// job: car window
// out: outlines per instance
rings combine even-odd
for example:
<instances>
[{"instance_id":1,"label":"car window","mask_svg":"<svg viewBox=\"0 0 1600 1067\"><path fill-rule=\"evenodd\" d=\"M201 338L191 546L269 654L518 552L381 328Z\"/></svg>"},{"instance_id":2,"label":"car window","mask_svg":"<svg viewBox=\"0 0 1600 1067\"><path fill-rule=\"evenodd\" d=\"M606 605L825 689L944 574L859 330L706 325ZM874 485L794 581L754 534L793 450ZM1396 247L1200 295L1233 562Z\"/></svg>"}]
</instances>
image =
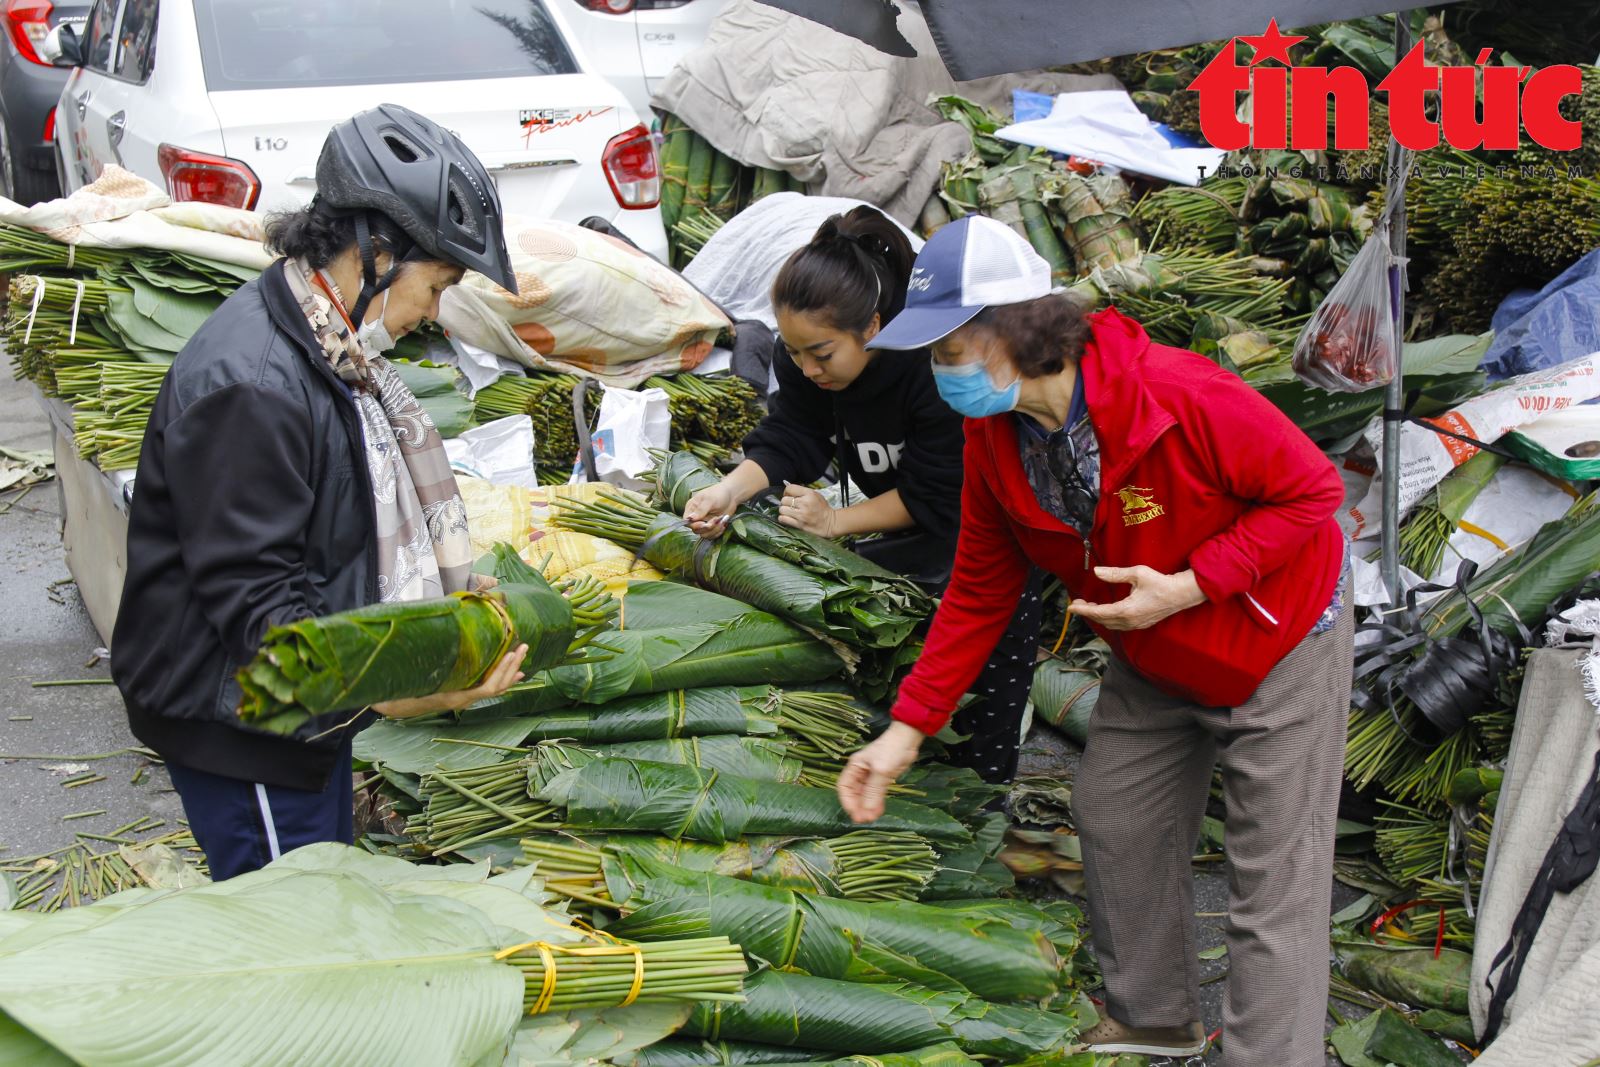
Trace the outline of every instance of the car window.
<instances>
[{"instance_id":1,"label":"car window","mask_svg":"<svg viewBox=\"0 0 1600 1067\"><path fill-rule=\"evenodd\" d=\"M203 64L208 87L211 91L516 77L577 72L573 56L541 0L264 0L195 0Z\"/></svg>"},{"instance_id":2,"label":"car window","mask_svg":"<svg viewBox=\"0 0 1600 1067\"><path fill-rule=\"evenodd\" d=\"M126 0L118 36L119 42L117 53L115 75L140 84L147 80L153 67L158 10L158 0Z\"/></svg>"},{"instance_id":3,"label":"car window","mask_svg":"<svg viewBox=\"0 0 1600 1067\"><path fill-rule=\"evenodd\" d=\"M96 0L84 28L82 41L84 65L90 69L105 72L110 70L115 41L113 35L116 12L119 0Z\"/></svg>"}]
</instances>

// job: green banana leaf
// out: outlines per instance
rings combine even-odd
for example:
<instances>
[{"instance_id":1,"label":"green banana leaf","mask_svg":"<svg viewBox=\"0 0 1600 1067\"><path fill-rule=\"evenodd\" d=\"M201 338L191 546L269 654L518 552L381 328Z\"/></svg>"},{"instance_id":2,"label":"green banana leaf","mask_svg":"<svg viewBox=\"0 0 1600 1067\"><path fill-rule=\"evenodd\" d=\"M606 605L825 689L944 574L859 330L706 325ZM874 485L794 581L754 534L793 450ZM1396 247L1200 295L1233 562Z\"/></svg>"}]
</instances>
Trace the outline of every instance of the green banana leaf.
<instances>
[{"instance_id":1,"label":"green banana leaf","mask_svg":"<svg viewBox=\"0 0 1600 1067\"><path fill-rule=\"evenodd\" d=\"M1539 618L1552 602L1600 568L1600 511L1594 493L1578 502L1562 517L1545 524L1525 546L1502 557L1468 583L1469 598L1481 609L1486 627L1514 636L1518 626ZM1435 637L1453 635L1472 621L1465 596L1454 589L1434 602L1422 616L1422 628Z\"/></svg>"},{"instance_id":2,"label":"green banana leaf","mask_svg":"<svg viewBox=\"0 0 1600 1067\"><path fill-rule=\"evenodd\" d=\"M751 833L832 837L858 829L843 812L833 790L739 778L697 768L624 759L603 759L546 776L542 767L530 773L530 791L540 800L566 809L566 824L573 829L644 832L721 844ZM931 841L961 844L971 839L970 832L949 815L891 797L883 815L871 828L920 834Z\"/></svg>"},{"instance_id":3,"label":"green banana leaf","mask_svg":"<svg viewBox=\"0 0 1600 1067\"><path fill-rule=\"evenodd\" d=\"M964 991L995 1001L1040 1000L1060 992L1065 984L1063 963L1052 943L1042 933L1017 930L1010 922L952 910L901 902L871 904L795 892L706 873L688 871L642 857L622 857L625 884L613 885L611 896L625 910L622 918L608 925L608 932L633 940L663 940L689 936L727 936L738 941L747 954L784 970L849 981L902 980L936 989Z\"/></svg>"},{"instance_id":4,"label":"green banana leaf","mask_svg":"<svg viewBox=\"0 0 1600 1067\"><path fill-rule=\"evenodd\" d=\"M789 757L787 744L781 739L723 735L704 737L639 741L577 747L561 742L543 742L538 749L557 751L561 759L573 767L598 759L627 759L700 768L738 777L788 783L799 782L806 774L802 762Z\"/></svg>"},{"instance_id":5,"label":"green banana leaf","mask_svg":"<svg viewBox=\"0 0 1600 1067\"><path fill-rule=\"evenodd\" d=\"M682 1032L718 1040L722 1038L837 1050L846 1053L868 1048L902 1052L950 1041L969 1054L991 1056L1007 1062L1040 1052L1064 1050L1074 1043L1080 1026L1075 1015L1017 1006L991 1004L960 993L934 991L907 984L865 984L766 971L746 980L744 1004L697 1005Z\"/></svg>"},{"instance_id":6,"label":"green banana leaf","mask_svg":"<svg viewBox=\"0 0 1600 1067\"><path fill-rule=\"evenodd\" d=\"M535 574L524 575L528 584L503 584L485 593L463 593L427 601L381 604L272 628L255 659L237 675L243 694L239 711L242 720L259 729L286 734L294 733L321 716L361 708L379 702L470 688L519 640L529 646L522 669L535 672L562 660L575 634L572 610L566 599Z\"/></svg>"},{"instance_id":7,"label":"green banana leaf","mask_svg":"<svg viewBox=\"0 0 1600 1067\"><path fill-rule=\"evenodd\" d=\"M540 1014L524 1018L503 1057L494 1053L477 1067L587 1067L593 1064L622 1062L679 1030L688 1013L687 1005L639 1003L623 1008Z\"/></svg>"},{"instance_id":8,"label":"green banana leaf","mask_svg":"<svg viewBox=\"0 0 1600 1067\"><path fill-rule=\"evenodd\" d=\"M354 740L353 754L356 759L403 774L425 774L440 770L450 771L487 766L504 761L508 756L525 751L521 746L532 734L532 717L512 717L463 723L446 718L396 719L382 718L357 734Z\"/></svg>"},{"instance_id":9,"label":"green banana leaf","mask_svg":"<svg viewBox=\"0 0 1600 1067\"><path fill-rule=\"evenodd\" d=\"M793 1048L745 1042L714 1042L680 1038L666 1040L640 1050L630 1057L615 1061L618 1067L727 1067L733 1065L788 1064L800 1062L818 1063L827 1061L833 1054L822 1052L810 1053L812 1060L797 1059L807 1053Z\"/></svg>"},{"instance_id":10,"label":"green banana leaf","mask_svg":"<svg viewBox=\"0 0 1600 1067\"><path fill-rule=\"evenodd\" d=\"M752 609L751 605L724 595L674 580L656 581L630 581L623 603L621 628L641 630L670 628L688 621L703 622L721 622L749 613Z\"/></svg>"},{"instance_id":11,"label":"green banana leaf","mask_svg":"<svg viewBox=\"0 0 1600 1067\"><path fill-rule=\"evenodd\" d=\"M830 647L774 615L745 606L740 614L725 619L682 623L666 629L628 629L604 635L603 644L614 653L609 659L557 667L538 673L497 700L481 703L461 714L467 719L541 713L578 704L603 704L624 696L721 685L801 684L820 681L842 672L845 664ZM630 593L624 602L623 624L628 625L629 602L638 594Z\"/></svg>"},{"instance_id":12,"label":"green banana leaf","mask_svg":"<svg viewBox=\"0 0 1600 1067\"><path fill-rule=\"evenodd\" d=\"M456 386L461 374L454 367L424 362L418 363L395 359L388 362L431 418L441 437L447 439L456 437L476 424L472 401Z\"/></svg>"},{"instance_id":13,"label":"green banana leaf","mask_svg":"<svg viewBox=\"0 0 1600 1067\"><path fill-rule=\"evenodd\" d=\"M506 1041L521 1016L525 982L517 970L492 960L496 949L528 939L461 898L436 893L450 882L379 885L353 873L267 870L221 883L137 898L138 906L92 906L51 936L52 916L0 948L0 1010L22 1028L0 1026L0 1062L50 1062L28 1058L41 1041L76 1062L151 1067L250 1062L260 1064L330 1063L377 1067L406 1062L473 1063ZM508 890L478 884L471 889L523 899Z\"/></svg>"},{"instance_id":14,"label":"green banana leaf","mask_svg":"<svg viewBox=\"0 0 1600 1067\"><path fill-rule=\"evenodd\" d=\"M965 916L980 917L1008 923L1013 929L1041 934L1054 945L1064 967L1069 968L1085 943L1083 935L1085 916L1080 908L1069 900L1029 901L998 897L988 897L971 900L954 899L928 902L928 906L952 910Z\"/></svg>"}]
</instances>

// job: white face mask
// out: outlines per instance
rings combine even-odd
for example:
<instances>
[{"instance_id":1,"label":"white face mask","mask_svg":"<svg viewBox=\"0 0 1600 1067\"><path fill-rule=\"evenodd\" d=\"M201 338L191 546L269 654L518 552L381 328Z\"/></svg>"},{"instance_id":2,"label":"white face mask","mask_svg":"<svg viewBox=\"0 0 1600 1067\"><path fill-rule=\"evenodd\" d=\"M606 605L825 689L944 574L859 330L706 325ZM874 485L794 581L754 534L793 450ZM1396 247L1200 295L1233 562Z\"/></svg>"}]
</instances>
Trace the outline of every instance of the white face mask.
<instances>
[{"instance_id":1,"label":"white face mask","mask_svg":"<svg viewBox=\"0 0 1600 1067\"><path fill-rule=\"evenodd\" d=\"M370 354L382 354L394 348L397 342L388 329L385 323L385 315L389 291L386 287L382 294L382 303L378 316L361 324L357 332L357 339Z\"/></svg>"}]
</instances>

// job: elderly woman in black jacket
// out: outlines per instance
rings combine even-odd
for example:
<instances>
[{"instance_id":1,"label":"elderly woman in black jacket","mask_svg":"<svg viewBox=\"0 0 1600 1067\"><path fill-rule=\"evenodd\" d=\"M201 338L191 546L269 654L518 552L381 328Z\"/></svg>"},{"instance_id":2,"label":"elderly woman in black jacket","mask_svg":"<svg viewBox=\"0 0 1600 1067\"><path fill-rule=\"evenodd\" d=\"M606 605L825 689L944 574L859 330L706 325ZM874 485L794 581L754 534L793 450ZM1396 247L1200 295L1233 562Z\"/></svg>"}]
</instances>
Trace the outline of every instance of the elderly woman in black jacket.
<instances>
[{"instance_id":1,"label":"elderly woman in black jacket","mask_svg":"<svg viewBox=\"0 0 1600 1067\"><path fill-rule=\"evenodd\" d=\"M253 870L300 844L352 838L351 737L370 718L353 709L315 720L291 738L267 734L239 723L236 672L252 659L270 627L375 603L440 596L467 588L471 558L464 508L434 424L381 355L401 336L437 314L440 294L473 268L514 290L497 194L484 167L455 136L405 108L387 105L340 123L330 133L317 166L318 194L309 208L269 220L269 244L284 256L230 297L179 353L157 399L143 443L130 517L127 576L114 637L113 669L135 735L163 757L215 879ZM508 653L476 690L379 705L374 711L398 717L463 706L513 685L525 649Z\"/></svg>"}]
</instances>

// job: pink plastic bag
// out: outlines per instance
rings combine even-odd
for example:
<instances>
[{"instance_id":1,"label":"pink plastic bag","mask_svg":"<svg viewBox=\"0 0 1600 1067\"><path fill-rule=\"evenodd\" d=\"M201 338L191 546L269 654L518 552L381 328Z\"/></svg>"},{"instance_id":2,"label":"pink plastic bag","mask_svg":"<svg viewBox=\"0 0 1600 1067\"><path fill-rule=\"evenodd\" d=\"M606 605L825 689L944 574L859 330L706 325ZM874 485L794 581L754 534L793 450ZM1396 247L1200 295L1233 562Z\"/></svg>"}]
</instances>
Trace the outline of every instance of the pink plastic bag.
<instances>
[{"instance_id":1,"label":"pink plastic bag","mask_svg":"<svg viewBox=\"0 0 1600 1067\"><path fill-rule=\"evenodd\" d=\"M1398 278L1398 262L1390 249L1389 228L1386 221L1377 225L1346 271L1313 314L1297 340L1292 357L1293 371L1309 385L1335 392L1360 392L1387 385L1399 370L1400 340L1394 317L1394 285Z\"/></svg>"}]
</instances>

